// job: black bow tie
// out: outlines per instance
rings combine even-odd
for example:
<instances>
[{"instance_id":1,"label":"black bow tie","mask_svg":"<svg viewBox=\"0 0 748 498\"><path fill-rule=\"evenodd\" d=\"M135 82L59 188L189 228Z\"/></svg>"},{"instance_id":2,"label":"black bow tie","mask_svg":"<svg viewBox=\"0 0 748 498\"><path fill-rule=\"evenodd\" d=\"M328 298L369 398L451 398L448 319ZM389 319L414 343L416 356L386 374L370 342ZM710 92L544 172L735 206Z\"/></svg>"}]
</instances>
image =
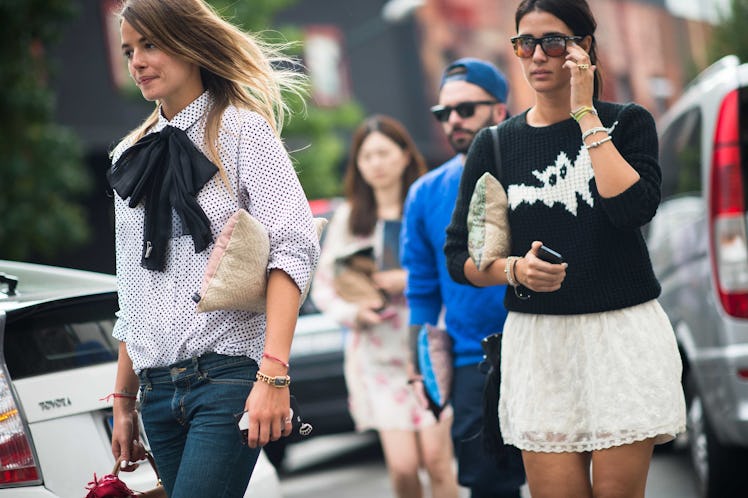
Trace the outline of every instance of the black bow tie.
<instances>
[{"instance_id":1,"label":"black bow tie","mask_svg":"<svg viewBox=\"0 0 748 498\"><path fill-rule=\"evenodd\" d=\"M109 183L123 200L130 198L128 205L134 209L145 197L145 220L141 266L150 270L164 271L167 241L171 237L172 209L180 216L186 232L192 235L196 253L205 250L212 240L209 220L195 198L198 192L217 171L217 167L195 146L183 130L167 125L162 131L146 135L124 152L107 174Z\"/></svg>"}]
</instances>

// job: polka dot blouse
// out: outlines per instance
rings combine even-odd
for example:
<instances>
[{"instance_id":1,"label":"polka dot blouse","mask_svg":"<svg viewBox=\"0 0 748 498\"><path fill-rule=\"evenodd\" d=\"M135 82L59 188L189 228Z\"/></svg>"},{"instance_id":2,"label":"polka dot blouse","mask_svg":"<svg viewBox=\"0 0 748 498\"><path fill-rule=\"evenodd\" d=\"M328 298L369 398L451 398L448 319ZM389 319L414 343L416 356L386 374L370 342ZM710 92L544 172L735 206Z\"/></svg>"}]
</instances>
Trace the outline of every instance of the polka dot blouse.
<instances>
[{"instance_id":1,"label":"polka dot blouse","mask_svg":"<svg viewBox=\"0 0 748 498\"><path fill-rule=\"evenodd\" d=\"M199 289L213 244L202 252L196 254L191 236L184 232L179 216L174 213L172 219L172 235L167 247L165 272L151 271L140 266L144 218L143 203L132 209L115 193L116 260L120 309L112 336L125 343L136 373L145 368L161 367L208 352L237 356L248 356L259 362L264 347L266 315L239 311L221 311L198 313L192 297ZM210 220L215 239L228 219L241 206L266 226L270 240L268 271L275 268L285 271L301 290L305 288L318 261L319 245L308 203L285 148L264 118L254 112L229 106L222 117L218 151L232 189L228 189L217 173L197 195L198 202ZM211 102L209 93L205 92L169 122L162 116L150 132L158 132L168 125L184 130L196 146L207 155L204 143L204 124ZM113 164L130 144L120 144L113 154Z\"/></svg>"}]
</instances>

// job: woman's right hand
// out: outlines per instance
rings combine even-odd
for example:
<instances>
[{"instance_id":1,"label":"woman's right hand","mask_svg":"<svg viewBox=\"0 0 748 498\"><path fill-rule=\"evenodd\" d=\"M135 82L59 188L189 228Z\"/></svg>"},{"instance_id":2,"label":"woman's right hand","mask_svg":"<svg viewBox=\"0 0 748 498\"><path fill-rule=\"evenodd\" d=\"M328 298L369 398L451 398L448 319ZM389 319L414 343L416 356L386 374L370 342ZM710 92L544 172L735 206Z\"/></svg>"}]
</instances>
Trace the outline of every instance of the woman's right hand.
<instances>
[{"instance_id":1,"label":"woman's right hand","mask_svg":"<svg viewBox=\"0 0 748 498\"><path fill-rule=\"evenodd\" d=\"M553 264L540 259L537 255L538 249L542 246L542 242L538 241L534 241L525 256L516 261L514 268L514 276L518 283L531 290L537 292L552 292L558 290L561 286L566 274L567 263Z\"/></svg>"},{"instance_id":2,"label":"woman's right hand","mask_svg":"<svg viewBox=\"0 0 748 498\"><path fill-rule=\"evenodd\" d=\"M139 439L139 429L138 412L134 409L128 410L115 410L112 433L112 453L115 458L124 462L124 466L120 467L122 471L129 472L135 470L138 466L135 462L145 458L145 450Z\"/></svg>"},{"instance_id":3,"label":"woman's right hand","mask_svg":"<svg viewBox=\"0 0 748 498\"><path fill-rule=\"evenodd\" d=\"M356 315L356 324L364 328L382 323L383 319L379 312L384 304L382 300L374 301L365 302L360 304Z\"/></svg>"},{"instance_id":4,"label":"woman's right hand","mask_svg":"<svg viewBox=\"0 0 748 498\"><path fill-rule=\"evenodd\" d=\"M591 64L590 56L584 48L576 43L572 41L567 44L567 53L563 67L570 71L570 108L572 111L578 109L583 106L592 107L593 105L594 86L596 66Z\"/></svg>"}]
</instances>

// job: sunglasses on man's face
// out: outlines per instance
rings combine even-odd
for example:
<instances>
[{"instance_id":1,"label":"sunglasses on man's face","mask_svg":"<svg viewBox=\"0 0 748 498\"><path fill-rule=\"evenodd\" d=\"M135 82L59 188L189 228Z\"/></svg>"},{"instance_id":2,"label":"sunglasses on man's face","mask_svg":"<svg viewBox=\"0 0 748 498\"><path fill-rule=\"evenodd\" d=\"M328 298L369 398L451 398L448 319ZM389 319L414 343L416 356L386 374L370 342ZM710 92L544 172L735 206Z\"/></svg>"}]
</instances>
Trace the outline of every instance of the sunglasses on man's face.
<instances>
[{"instance_id":1,"label":"sunglasses on man's face","mask_svg":"<svg viewBox=\"0 0 748 498\"><path fill-rule=\"evenodd\" d=\"M526 35L520 35L511 38L515 54L519 57L524 58L528 58L532 57L538 44L546 55L550 57L559 57L566 54L567 45L569 41L578 42L584 38L577 36L550 35L537 38Z\"/></svg>"},{"instance_id":2,"label":"sunglasses on man's face","mask_svg":"<svg viewBox=\"0 0 748 498\"><path fill-rule=\"evenodd\" d=\"M431 112L439 122L444 122L448 121L452 111L456 111L461 118L468 118L474 115L476 106L483 105L493 105L499 103L495 101L470 101L466 102L463 102L453 106L436 105L430 108Z\"/></svg>"}]
</instances>

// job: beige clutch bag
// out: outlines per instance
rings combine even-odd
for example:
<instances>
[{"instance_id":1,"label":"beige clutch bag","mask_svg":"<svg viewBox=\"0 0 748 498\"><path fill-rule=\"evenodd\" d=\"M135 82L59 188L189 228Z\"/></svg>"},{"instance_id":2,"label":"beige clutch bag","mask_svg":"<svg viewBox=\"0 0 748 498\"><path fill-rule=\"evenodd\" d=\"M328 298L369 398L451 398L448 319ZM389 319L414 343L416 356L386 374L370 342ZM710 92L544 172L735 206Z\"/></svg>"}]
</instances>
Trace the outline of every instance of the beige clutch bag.
<instances>
[{"instance_id":1,"label":"beige clutch bag","mask_svg":"<svg viewBox=\"0 0 748 498\"><path fill-rule=\"evenodd\" d=\"M209 259L203 279L200 292L194 296L197 306L197 312L206 312L218 310L238 310L264 313L266 305L267 268L270 247L268 234L264 226L244 209L239 209L227 221L215 243ZM325 218L314 218L315 226L319 238L327 222ZM300 302L304 302L309 290L309 284L302 293Z\"/></svg>"},{"instance_id":2,"label":"beige clutch bag","mask_svg":"<svg viewBox=\"0 0 748 498\"><path fill-rule=\"evenodd\" d=\"M494 261L499 258L505 258L509 255L511 248L511 241L507 215L508 201L504 188L494 176L487 172L482 175L476 183L470 202L467 221L468 235L468 252L479 270L483 271Z\"/></svg>"}]
</instances>

